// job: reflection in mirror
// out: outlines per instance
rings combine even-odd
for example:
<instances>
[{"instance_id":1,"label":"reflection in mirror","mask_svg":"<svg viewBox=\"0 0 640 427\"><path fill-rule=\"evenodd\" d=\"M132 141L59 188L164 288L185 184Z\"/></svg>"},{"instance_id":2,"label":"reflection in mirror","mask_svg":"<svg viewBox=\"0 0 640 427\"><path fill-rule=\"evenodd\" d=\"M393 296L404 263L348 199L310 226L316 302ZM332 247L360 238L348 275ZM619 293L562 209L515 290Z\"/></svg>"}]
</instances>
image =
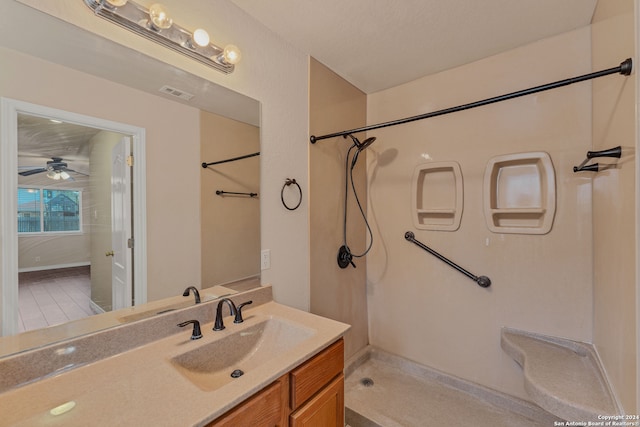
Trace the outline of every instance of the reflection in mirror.
<instances>
[{"instance_id":1,"label":"reflection in mirror","mask_svg":"<svg viewBox=\"0 0 640 427\"><path fill-rule=\"evenodd\" d=\"M18 113L18 200L17 205L19 316L19 332L53 325L129 306L135 303L133 280L133 257L128 256L127 239L131 237L132 212L131 167L126 165L127 158L131 158L131 137L127 135L52 118Z\"/></svg>"},{"instance_id":2,"label":"reflection in mirror","mask_svg":"<svg viewBox=\"0 0 640 427\"><path fill-rule=\"evenodd\" d=\"M260 273L260 260L254 255L260 253L259 171L259 155L208 166L202 170L201 182L202 282L205 286L219 285L243 278L257 277ZM201 157L204 163L211 163L240 157L259 152L259 128L207 112L201 112Z\"/></svg>"},{"instance_id":3,"label":"reflection in mirror","mask_svg":"<svg viewBox=\"0 0 640 427\"><path fill-rule=\"evenodd\" d=\"M180 183L185 168L174 168L173 164L182 161L182 149L202 143L201 150L224 147L227 139L231 145L232 156L259 151L259 105L256 101L127 48L36 11L17 2L9 2L0 18L0 60L9 67L0 76L0 96L24 100L96 117L96 111L137 110L132 100L141 98L141 93L152 94L163 106L169 100L182 108L166 108L151 120L143 115L145 107L138 107L140 122L132 116L130 124L145 127L149 144L173 144L160 157L162 163L154 163L152 175L160 169L163 175L173 177L173 182ZM200 173L202 198L223 204L220 209L234 209L235 202L242 202L237 215L231 211L221 215L219 210L201 213L201 218L209 218L220 228L212 234L208 231L201 234L202 251L215 250L202 257L202 271L195 276L202 278L200 283L187 283L183 280L172 280L157 291L158 280L145 283L149 290L149 301L175 296L182 302L181 291L190 284L204 289L224 282L228 289L259 285L259 200L239 200L214 195L218 185L224 185L223 190L233 191L237 189L259 193L259 157L230 164L223 168L202 170L199 163L217 160L226 152L207 152L206 157L193 162L194 174ZM64 88L65 95L50 95L61 91L53 84L66 79L60 74L66 70L85 73L84 83L95 77L95 89L104 93L104 86L109 86L111 92L130 93L132 97L123 96L121 102L108 105L92 91L80 94L73 78L66 78L72 86ZM164 117L184 110L184 105L199 112L195 133L201 138L175 138L165 143L168 126ZM34 346L44 345L47 334L54 341L114 325L92 320L84 324L78 321L38 330L39 339L32 341ZM12 253L18 253L17 238L14 248L4 239L2 255L4 262L13 260L17 280L18 267L28 270L38 267L35 260L39 256L39 267L45 267L45 253L37 255L25 244L25 255L14 258ZM67 168L81 173L88 171L66 152L61 156L50 151L34 153L20 161L20 166L47 168L47 161L56 162L52 157L62 157L60 163L67 163ZM145 183L153 209L171 209L171 193L167 194L166 181L164 185L152 179ZM194 95L190 101L160 93L159 89L166 85ZM12 167L3 168L3 181L17 182L18 163L14 154ZM76 262L93 264L93 248L89 246L90 255L79 261L52 260L51 265L72 265ZM175 228L162 235L154 234L154 242L172 245ZM246 218L254 222L250 225L237 222L225 225L226 219L240 217L250 212ZM144 268L167 268L150 256ZM69 189L92 177L71 174L76 183L69 184ZM247 150L237 136L245 133L250 135ZM91 217L90 204L78 210L81 215ZM96 305L109 309L108 298L104 295ZM2 271L2 292L8 285L6 271ZM204 270L214 264L213 259L220 263L215 272ZM25 37L32 30L47 37ZM181 210L196 210L200 208L195 202L193 207L181 206ZM227 124L207 125L210 118ZM149 211L145 220L154 219L154 211ZM234 246L238 241L250 244L240 248ZM44 248L45 243L39 243L31 249ZM234 261L246 261L245 266L237 266ZM96 256L106 258L105 253L99 250ZM251 279L236 283L229 283L246 277ZM106 313L89 319L98 319L111 313ZM25 350L29 344L20 344L20 350ZM156 147L154 162L158 160L159 153ZM176 162L164 160L173 155ZM226 132L229 137L221 138L217 136ZM233 271L227 274L224 270L227 266ZM6 170L13 170L9 180ZM163 249L154 247L156 255ZM191 179L185 184L195 186ZM127 67L115 66L126 62ZM92 101L99 108L91 108ZM155 305L148 312L155 313ZM39 82L48 82L39 88ZM222 130L228 124L231 130ZM237 126L248 128L238 131ZM189 135L195 134L191 126ZM205 184L206 178L214 181ZM249 239L248 230L254 233ZM159 193L163 200L156 200ZM33 175L48 175L44 172ZM0 337L0 351L3 343Z\"/></svg>"}]
</instances>

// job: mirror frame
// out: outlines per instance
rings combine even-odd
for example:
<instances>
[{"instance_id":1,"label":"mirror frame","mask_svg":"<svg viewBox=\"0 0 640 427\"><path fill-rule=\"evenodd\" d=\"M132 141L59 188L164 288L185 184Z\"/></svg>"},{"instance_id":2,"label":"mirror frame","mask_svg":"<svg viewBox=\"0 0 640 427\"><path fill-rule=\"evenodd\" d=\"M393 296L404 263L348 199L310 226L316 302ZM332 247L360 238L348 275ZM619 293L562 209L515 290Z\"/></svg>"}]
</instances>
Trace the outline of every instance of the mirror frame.
<instances>
[{"instance_id":1,"label":"mirror frame","mask_svg":"<svg viewBox=\"0 0 640 427\"><path fill-rule=\"evenodd\" d=\"M146 164L145 129L125 124L33 104L9 98L1 97L0 102L0 141L0 166L4 172L0 176L0 208L3 213L0 222L1 250L0 265L1 269L0 288L7 298L1 298L2 322L1 336L12 335L19 332L17 323L18 291L15 285L18 281L18 257L17 210L17 185L18 113L59 119L64 121L129 135L132 139L132 152L135 160L133 164L133 216L133 238L136 243L133 249L133 254L136 264L133 274L135 305L147 303L147 262L146 239Z\"/></svg>"}]
</instances>

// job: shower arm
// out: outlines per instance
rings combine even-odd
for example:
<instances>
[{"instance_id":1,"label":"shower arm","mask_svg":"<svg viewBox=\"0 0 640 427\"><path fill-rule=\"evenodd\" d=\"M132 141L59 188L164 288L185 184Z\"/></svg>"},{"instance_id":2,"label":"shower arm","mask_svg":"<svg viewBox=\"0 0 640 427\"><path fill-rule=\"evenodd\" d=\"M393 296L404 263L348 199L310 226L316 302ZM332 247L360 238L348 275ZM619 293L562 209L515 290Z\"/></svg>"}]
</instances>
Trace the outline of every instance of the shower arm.
<instances>
[{"instance_id":1,"label":"shower arm","mask_svg":"<svg viewBox=\"0 0 640 427\"><path fill-rule=\"evenodd\" d=\"M405 234L405 238L406 240L415 244L426 251L447 264L461 273L475 281L480 287L486 288L491 285L491 280L486 276L476 276L471 273L447 258L425 245L421 242L415 239L414 233L408 230Z\"/></svg>"},{"instance_id":2,"label":"shower arm","mask_svg":"<svg viewBox=\"0 0 640 427\"><path fill-rule=\"evenodd\" d=\"M318 141L326 139L388 127L448 114L490 104L512 99L519 97L544 91L596 78L618 73L622 75L627 76L631 74L633 66L632 59L628 58L622 62L619 66L547 84L478 101L415 116L354 129L333 133L319 136L311 135L310 140L311 144L315 144Z\"/></svg>"}]
</instances>

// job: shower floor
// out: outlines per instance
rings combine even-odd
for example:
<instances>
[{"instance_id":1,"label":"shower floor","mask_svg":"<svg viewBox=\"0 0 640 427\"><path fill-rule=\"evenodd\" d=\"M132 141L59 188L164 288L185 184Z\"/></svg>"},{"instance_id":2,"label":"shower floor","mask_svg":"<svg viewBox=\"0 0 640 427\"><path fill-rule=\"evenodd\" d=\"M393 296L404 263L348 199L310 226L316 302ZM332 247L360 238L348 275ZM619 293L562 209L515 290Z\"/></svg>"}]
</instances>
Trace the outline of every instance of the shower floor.
<instances>
[{"instance_id":1,"label":"shower floor","mask_svg":"<svg viewBox=\"0 0 640 427\"><path fill-rule=\"evenodd\" d=\"M350 427L410 427L455 426L494 427L548 427L560 420L535 405L444 374L370 347L346 368L347 377L345 383L346 424Z\"/></svg>"}]
</instances>

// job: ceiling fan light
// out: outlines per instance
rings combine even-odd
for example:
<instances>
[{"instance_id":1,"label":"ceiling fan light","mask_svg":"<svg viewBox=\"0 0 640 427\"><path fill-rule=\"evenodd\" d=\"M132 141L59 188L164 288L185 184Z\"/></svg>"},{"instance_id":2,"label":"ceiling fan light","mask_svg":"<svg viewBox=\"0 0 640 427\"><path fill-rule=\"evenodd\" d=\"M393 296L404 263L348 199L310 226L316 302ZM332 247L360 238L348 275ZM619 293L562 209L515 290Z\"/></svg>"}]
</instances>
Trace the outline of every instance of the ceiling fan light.
<instances>
[{"instance_id":1,"label":"ceiling fan light","mask_svg":"<svg viewBox=\"0 0 640 427\"><path fill-rule=\"evenodd\" d=\"M54 180L60 180L61 178L61 177L58 171L53 170L49 170L48 174L47 172L47 177Z\"/></svg>"},{"instance_id":2,"label":"ceiling fan light","mask_svg":"<svg viewBox=\"0 0 640 427\"><path fill-rule=\"evenodd\" d=\"M72 177L65 171L59 171L58 174L60 178L59 179L67 180L68 179Z\"/></svg>"}]
</instances>

